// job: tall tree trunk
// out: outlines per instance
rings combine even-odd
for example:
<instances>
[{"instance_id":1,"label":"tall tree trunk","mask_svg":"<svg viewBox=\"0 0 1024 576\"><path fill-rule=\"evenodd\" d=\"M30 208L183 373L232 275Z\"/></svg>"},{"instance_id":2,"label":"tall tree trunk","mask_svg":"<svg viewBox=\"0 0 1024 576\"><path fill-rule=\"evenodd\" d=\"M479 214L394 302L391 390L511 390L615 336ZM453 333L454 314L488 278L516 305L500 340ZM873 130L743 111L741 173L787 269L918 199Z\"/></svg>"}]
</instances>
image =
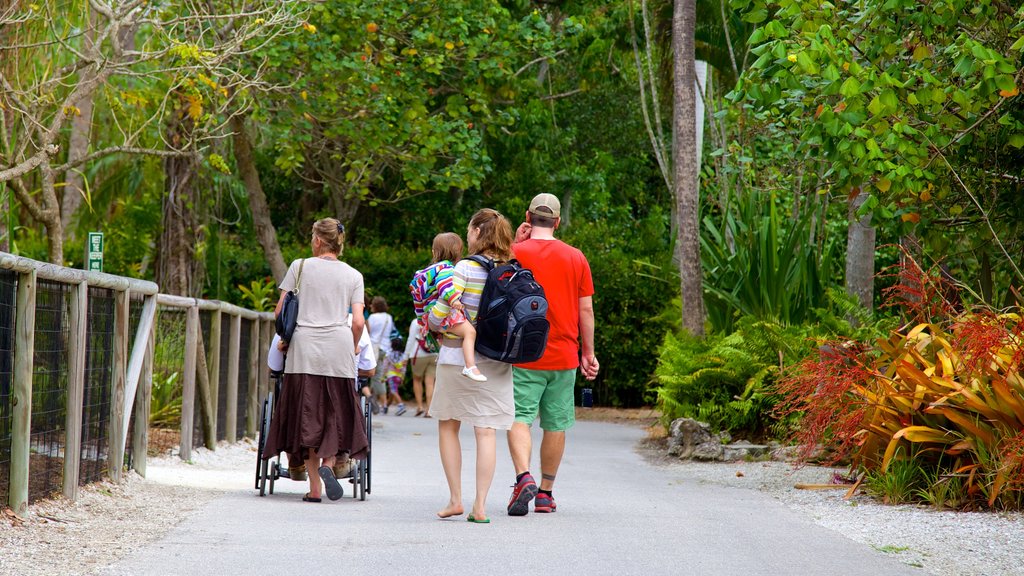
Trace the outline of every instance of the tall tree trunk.
<instances>
[{"instance_id":1,"label":"tall tree trunk","mask_svg":"<svg viewBox=\"0 0 1024 576\"><path fill-rule=\"evenodd\" d=\"M237 166L248 194L248 199L258 242L262 248L276 282L280 283L283 279L287 269L277 238L275 229L271 220L269 208L261 184L259 174L254 162L252 148L246 130L246 117L236 114L231 121L231 128L233 132L234 154Z\"/></svg>"},{"instance_id":2,"label":"tall tree trunk","mask_svg":"<svg viewBox=\"0 0 1024 576\"><path fill-rule=\"evenodd\" d=\"M0 183L0 251L5 252L10 252L9 243L9 233L8 220L10 213L10 193L4 185Z\"/></svg>"},{"instance_id":3,"label":"tall tree trunk","mask_svg":"<svg viewBox=\"0 0 1024 576\"><path fill-rule=\"evenodd\" d=\"M194 280L193 267L195 256L197 222L195 216L198 199L195 189L197 162L194 155L168 156L163 162L165 177L162 221L163 225L158 247L158 263L156 271L156 280L162 291L179 296L199 296L200 291ZM167 141L176 148L188 146L194 125L185 107L181 106L172 116L167 127Z\"/></svg>"},{"instance_id":4,"label":"tall tree trunk","mask_svg":"<svg viewBox=\"0 0 1024 576\"><path fill-rule=\"evenodd\" d=\"M682 301L682 328L699 338L704 336L704 314L698 221L699 196L698 191L699 167L697 163L698 153L696 139L696 86L694 38L696 15L695 0L675 0L672 27L672 43L674 62L674 141L673 178L676 207L679 261Z\"/></svg>"},{"instance_id":5,"label":"tall tree trunk","mask_svg":"<svg viewBox=\"0 0 1024 576\"><path fill-rule=\"evenodd\" d=\"M94 93L90 92L77 103L78 111L72 118L67 157L68 162L76 162L87 155L90 142L93 111ZM64 179L65 183L61 206L61 221L66 237L70 239L74 236L70 225L72 219L84 200L85 190L84 166L72 166L65 172ZM83 39L83 52L99 58L98 52L94 46L95 28L90 26ZM88 76L94 76L94 67L88 67L81 73Z\"/></svg>"},{"instance_id":6,"label":"tall tree trunk","mask_svg":"<svg viewBox=\"0 0 1024 576\"><path fill-rule=\"evenodd\" d=\"M996 304L993 300L993 273L990 256L987 250L982 249L980 265L981 269L979 273L980 277L980 285L983 302L995 306Z\"/></svg>"},{"instance_id":7,"label":"tall tree trunk","mask_svg":"<svg viewBox=\"0 0 1024 576\"><path fill-rule=\"evenodd\" d=\"M41 172L42 204L43 211L41 220L45 227L48 241L48 256L51 263L59 265L64 265L63 250L63 230L60 217L60 208L56 193L56 175L47 160L40 166Z\"/></svg>"},{"instance_id":8,"label":"tall tree trunk","mask_svg":"<svg viewBox=\"0 0 1024 576\"><path fill-rule=\"evenodd\" d=\"M868 194L858 189L857 194L850 200L848 210L848 238L846 260L846 292L857 299L866 310L873 310L873 296L875 239L876 233L875 228L871 224L871 213L858 218L857 213L859 209L868 198Z\"/></svg>"}]
</instances>

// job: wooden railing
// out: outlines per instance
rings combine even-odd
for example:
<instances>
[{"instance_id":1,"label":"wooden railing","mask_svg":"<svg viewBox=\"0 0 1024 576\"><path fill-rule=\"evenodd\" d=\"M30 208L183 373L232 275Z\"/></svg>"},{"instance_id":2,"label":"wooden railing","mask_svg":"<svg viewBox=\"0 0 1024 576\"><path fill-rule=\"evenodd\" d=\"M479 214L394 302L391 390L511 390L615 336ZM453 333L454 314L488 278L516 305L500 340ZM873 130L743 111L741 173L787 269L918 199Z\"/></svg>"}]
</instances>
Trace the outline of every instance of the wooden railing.
<instances>
[{"instance_id":1,"label":"wooden railing","mask_svg":"<svg viewBox=\"0 0 1024 576\"><path fill-rule=\"evenodd\" d=\"M199 402L205 446L213 450L216 446L219 387L226 386L226 441L235 442L240 418L245 418L245 429L248 436L255 437L258 399L264 396L269 385L265 359L273 331L273 314L253 311L222 302L158 294L158 286L153 282L67 268L0 252L0 269L16 273L15 324L13 352L0 350L0 354L13 354L9 407L0 406L10 412L11 421L8 503L17 514L25 511L29 498L36 319L37 281L44 280L69 286L68 301L61 311L67 321L66 350L66 390L63 446L58 447L63 454L62 494L69 499L77 499L82 440L83 393L86 378L87 324L90 286L114 291L113 335L109 425L107 444L107 473L112 481L120 481L125 465L124 459L130 428L134 470L145 477L156 330L158 310L182 309L186 312L184 357L182 363L180 458L191 460L195 405ZM141 294L142 305L134 335L130 333L130 301ZM242 319L249 320L248 350L240 350ZM248 382L239 383L239 369L243 356L248 364ZM239 389L246 385L246 410L240 414L238 403ZM200 311L211 312L208 334L201 329ZM225 325L228 332L227 358L221 358L221 340ZM227 362L226 378L221 378L220 362Z\"/></svg>"}]
</instances>

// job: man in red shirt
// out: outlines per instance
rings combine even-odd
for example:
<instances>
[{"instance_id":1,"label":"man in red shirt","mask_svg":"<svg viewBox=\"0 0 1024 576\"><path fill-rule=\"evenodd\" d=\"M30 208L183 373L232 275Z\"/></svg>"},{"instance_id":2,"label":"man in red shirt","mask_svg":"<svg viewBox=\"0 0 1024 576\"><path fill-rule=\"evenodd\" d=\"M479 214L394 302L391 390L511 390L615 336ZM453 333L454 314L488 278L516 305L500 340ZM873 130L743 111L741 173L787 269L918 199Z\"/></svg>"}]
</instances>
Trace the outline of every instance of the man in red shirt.
<instances>
[{"instance_id":1,"label":"man in red shirt","mask_svg":"<svg viewBox=\"0 0 1024 576\"><path fill-rule=\"evenodd\" d=\"M513 367L516 418L508 434L509 448L517 476L516 482L508 507L508 514L514 516L527 515L530 501L536 497L534 512L556 512L556 506L552 494L553 484L565 449L565 431L575 423L575 383L577 367L587 380L593 380L598 373L599 365L594 352L594 314L592 300L594 289L589 264L581 251L555 238L553 233L560 223L560 202L553 194L542 193L534 197L526 214L526 220L517 230L513 253L523 266L530 269L544 290L548 303L547 318L550 328L546 350L540 360ZM539 415L543 435L540 452L542 479L539 489L529 470L532 448L530 426Z\"/></svg>"}]
</instances>

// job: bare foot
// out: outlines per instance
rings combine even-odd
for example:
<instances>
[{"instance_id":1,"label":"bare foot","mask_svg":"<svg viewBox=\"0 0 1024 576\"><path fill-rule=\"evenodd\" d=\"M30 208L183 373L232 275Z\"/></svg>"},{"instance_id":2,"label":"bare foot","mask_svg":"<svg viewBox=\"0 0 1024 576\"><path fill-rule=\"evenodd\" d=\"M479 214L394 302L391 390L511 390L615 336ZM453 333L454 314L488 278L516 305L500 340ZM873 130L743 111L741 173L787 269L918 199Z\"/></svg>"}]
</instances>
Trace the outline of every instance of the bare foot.
<instances>
[{"instance_id":1,"label":"bare foot","mask_svg":"<svg viewBox=\"0 0 1024 576\"><path fill-rule=\"evenodd\" d=\"M464 509L461 503L449 503L449 505L437 512L438 517L443 519L449 517L462 515L464 513Z\"/></svg>"}]
</instances>

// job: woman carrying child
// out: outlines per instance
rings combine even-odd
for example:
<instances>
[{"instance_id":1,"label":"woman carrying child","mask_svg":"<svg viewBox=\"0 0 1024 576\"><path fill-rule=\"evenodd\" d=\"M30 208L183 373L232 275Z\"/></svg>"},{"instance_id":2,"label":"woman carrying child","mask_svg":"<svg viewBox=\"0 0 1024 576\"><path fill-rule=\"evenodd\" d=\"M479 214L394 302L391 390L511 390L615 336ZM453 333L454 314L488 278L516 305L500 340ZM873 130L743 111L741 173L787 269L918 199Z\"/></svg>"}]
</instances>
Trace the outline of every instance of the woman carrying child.
<instances>
[{"instance_id":1,"label":"woman carrying child","mask_svg":"<svg viewBox=\"0 0 1024 576\"><path fill-rule=\"evenodd\" d=\"M464 365L471 362L465 355L462 341L450 332L443 338L438 360L435 392L428 411L438 420L440 455L450 493L449 501L437 514L441 519L463 514L461 476L462 456L459 432L463 423L473 426L476 443L476 494L468 520L477 523L488 523L486 500L494 474L496 459L496 429L509 430L514 420L514 404L511 365L482 358L477 360L477 367L487 381L479 381L466 377ZM511 259L512 228L508 220L493 209L481 209L471 218L467 233L470 254L479 254L500 262ZM453 277L456 291L461 292L465 315L470 322L475 321L487 271L482 265L470 260L459 260L455 266ZM439 299L429 317L432 329L438 329L433 318L447 316L450 306L447 301ZM445 254L452 260L457 260L461 252L461 240L456 251Z\"/></svg>"}]
</instances>

